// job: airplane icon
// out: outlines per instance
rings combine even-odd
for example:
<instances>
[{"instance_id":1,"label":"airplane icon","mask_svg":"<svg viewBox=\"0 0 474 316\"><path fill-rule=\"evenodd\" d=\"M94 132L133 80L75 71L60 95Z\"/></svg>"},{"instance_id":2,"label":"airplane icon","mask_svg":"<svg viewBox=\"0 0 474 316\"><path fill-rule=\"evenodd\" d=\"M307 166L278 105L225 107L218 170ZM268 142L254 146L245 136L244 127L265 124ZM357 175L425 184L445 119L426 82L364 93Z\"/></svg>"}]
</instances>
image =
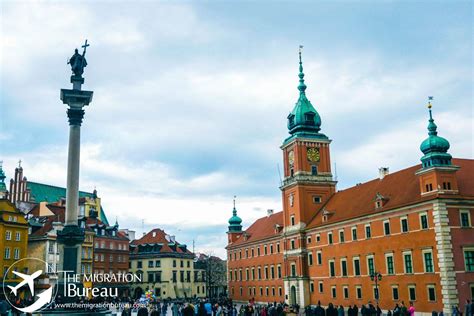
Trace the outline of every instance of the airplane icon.
<instances>
[{"instance_id":1,"label":"airplane icon","mask_svg":"<svg viewBox=\"0 0 474 316\"><path fill-rule=\"evenodd\" d=\"M42 270L38 270L40 271L37 271L31 275L23 274L19 272L15 271L11 271L15 274L23 279L23 281L18 284L18 285L14 287L12 286L8 286L8 288L10 288L12 292L16 297L17 293L17 290L26 284L28 284L31 293L34 295L34 280L39 276L42 274Z\"/></svg>"}]
</instances>

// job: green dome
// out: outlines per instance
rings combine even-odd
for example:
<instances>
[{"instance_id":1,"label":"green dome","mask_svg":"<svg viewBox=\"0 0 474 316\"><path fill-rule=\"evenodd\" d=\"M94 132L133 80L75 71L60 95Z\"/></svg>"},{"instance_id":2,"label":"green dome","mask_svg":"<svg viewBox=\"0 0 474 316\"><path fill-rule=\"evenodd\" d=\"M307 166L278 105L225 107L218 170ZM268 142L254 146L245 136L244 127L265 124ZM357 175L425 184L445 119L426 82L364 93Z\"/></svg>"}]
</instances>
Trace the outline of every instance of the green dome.
<instances>
[{"instance_id":1,"label":"green dome","mask_svg":"<svg viewBox=\"0 0 474 316\"><path fill-rule=\"evenodd\" d=\"M447 152L450 147L449 141L444 138L437 135L437 126L434 122L432 115L431 107L431 103L428 104L429 112L428 137L421 143L420 148L424 155L421 159L423 167L424 168L435 166L451 165L451 160L452 156Z\"/></svg>"},{"instance_id":2,"label":"green dome","mask_svg":"<svg viewBox=\"0 0 474 316\"><path fill-rule=\"evenodd\" d=\"M238 232L242 230L242 224L241 226L242 220L241 218L237 216L237 211L235 207L234 206L233 212L233 216L229 219L228 224L229 222L229 231L232 232Z\"/></svg>"},{"instance_id":3,"label":"green dome","mask_svg":"<svg viewBox=\"0 0 474 316\"><path fill-rule=\"evenodd\" d=\"M287 116L288 122L287 124L289 132L292 135L285 142L295 137L307 137L328 138L323 134L319 133L321 124L321 117L306 96L305 91L307 87L304 82L304 76L301 55L301 51L299 54L299 83L298 87L299 93L299 98L290 114Z\"/></svg>"},{"instance_id":4,"label":"green dome","mask_svg":"<svg viewBox=\"0 0 474 316\"><path fill-rule=\"evenodd\" d=\"M447 151L450 147L450 145L448 141L444 138L434 135L435 136L430 136L422 142L420 146L420 150L425 154L427 154L431 152L447 152Z\"/></svg>"}]
</instances>

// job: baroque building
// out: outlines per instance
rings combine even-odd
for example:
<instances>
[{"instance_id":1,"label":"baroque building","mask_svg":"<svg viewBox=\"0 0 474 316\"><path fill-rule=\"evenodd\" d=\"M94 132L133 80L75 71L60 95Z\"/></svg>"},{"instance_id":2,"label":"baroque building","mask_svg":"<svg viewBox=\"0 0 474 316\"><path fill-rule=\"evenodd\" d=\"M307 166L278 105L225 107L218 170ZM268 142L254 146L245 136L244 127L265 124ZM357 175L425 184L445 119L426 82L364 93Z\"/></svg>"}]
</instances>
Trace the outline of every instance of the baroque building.
<instances>
[{"instance_id":1,"label":"baroque building","mask_svg":"<svg viewBox=\"0 0 474 316\"><path fill-rule=\"evenodd\" d=\"M289 136L282 143L284 179L280 188L282 193L282 211L259 219L244 230L235 208L229 223L227 248L229 289L230 296L237 301L255 300L262 302L282 301L303 306L331 303L345 306L378 301L382 309L391 309L395 303L414 301L417 312L427 313L444 310L445 315L451 315L451 307L474 297L474 228L471 220L474 215L474 161L470 159L454 159L448 152L450 145L447 140L439 136L429 103L428 137L421 143L421 164L392 173L386 168L379 169L379 178L342 190L336 190L336 183L331 170L330 148L331 140L321 132L321 117L306 96L303 68L300 52L298 96L296 105L287 118Z\"/></svg>"},{"instance_id":2,"label":"baroque building","mask_svg":"<svg viewBox=\"0 0 474 316\"><path fill-rule=\"evenodd\" d=\"M130 256L129 260L130 264L130 272L141 276L141 282L132 284L133 289L132 296L138 298L148 290L152 291L157 298L166 299L204 297L206 296L206 288L205 281L202 276L195 275L194 260L194 254L186 248L187 246L176 241L175 237L167 234L162 229L153 229L141 238L130 242Z\"/></svg>"}]
</instances>

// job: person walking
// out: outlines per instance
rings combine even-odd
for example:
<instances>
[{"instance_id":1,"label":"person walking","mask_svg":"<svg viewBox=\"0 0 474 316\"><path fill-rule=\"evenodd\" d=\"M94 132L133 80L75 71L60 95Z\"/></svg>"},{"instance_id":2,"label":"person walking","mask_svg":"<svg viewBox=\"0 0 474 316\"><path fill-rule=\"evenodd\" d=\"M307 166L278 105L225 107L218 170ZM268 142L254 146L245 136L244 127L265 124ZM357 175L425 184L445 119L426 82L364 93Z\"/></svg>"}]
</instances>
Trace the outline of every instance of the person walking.
<instances>
[{"instance_id":1,"label":"person walking","mask_svg":"<svg viewBox=\"0 0 474 316\"><path fill-rule=\"evenodd\" d=\"M469 299L466 300L465 311L465 316L473 316L473 312L472 307L473 307Z\"/></svg>"},{"instance_id":2,"label":"person walking","mask_svg":"<svg viewBox=\"0 0 474 316\"><path fill-rule=\"evenodd\" d=\"M339 307L337 311L337 316L344 316L345 314L344 307L341 305L339 305Z\"/></svg>"}]
</instances>

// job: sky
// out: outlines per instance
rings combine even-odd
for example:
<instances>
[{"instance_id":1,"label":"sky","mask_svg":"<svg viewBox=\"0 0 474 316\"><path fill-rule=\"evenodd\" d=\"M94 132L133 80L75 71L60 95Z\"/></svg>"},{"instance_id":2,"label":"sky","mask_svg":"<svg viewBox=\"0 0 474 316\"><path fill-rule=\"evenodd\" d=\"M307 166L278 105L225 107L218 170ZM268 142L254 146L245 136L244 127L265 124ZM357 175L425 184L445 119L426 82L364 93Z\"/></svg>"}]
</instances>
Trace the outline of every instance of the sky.
<instances>
[{"instance_id":1,"label":"sky","mask_svg":"<svg viewBox=\"0 0 474 316\"><path fill-rule=\"evenodd\" d=\"M245 227L266 214L268 209L281 210L280 176L282 163L281 143L288 135L286 118L298 98L298 46L302 45L307 96L322 117L322 132L332 139L331 152L333 171L337 170L338 190L378 177L378 167L389 167L392 172L417 164L422 155L418 147L427 134L427 96L434 96L433 113L440 134L451 142L450 152L454 157L473 158L473 4L469 1L158 1L4 1L0 3L0 159L9 181L20 158L28 180L62 186L66 183L68 128L66 108L59 99L60 88L70 88L68 58L88 39L87 62L83 89L95 91L92 103L87 107L82 129L80 189L88 192L97 188L110 223L118 220L120 227L136 230L138 236L158 226L196 250L225 257L227 221L231 215L233 195L237 196L237 209Z\"/></svg>"}]
</instances>

